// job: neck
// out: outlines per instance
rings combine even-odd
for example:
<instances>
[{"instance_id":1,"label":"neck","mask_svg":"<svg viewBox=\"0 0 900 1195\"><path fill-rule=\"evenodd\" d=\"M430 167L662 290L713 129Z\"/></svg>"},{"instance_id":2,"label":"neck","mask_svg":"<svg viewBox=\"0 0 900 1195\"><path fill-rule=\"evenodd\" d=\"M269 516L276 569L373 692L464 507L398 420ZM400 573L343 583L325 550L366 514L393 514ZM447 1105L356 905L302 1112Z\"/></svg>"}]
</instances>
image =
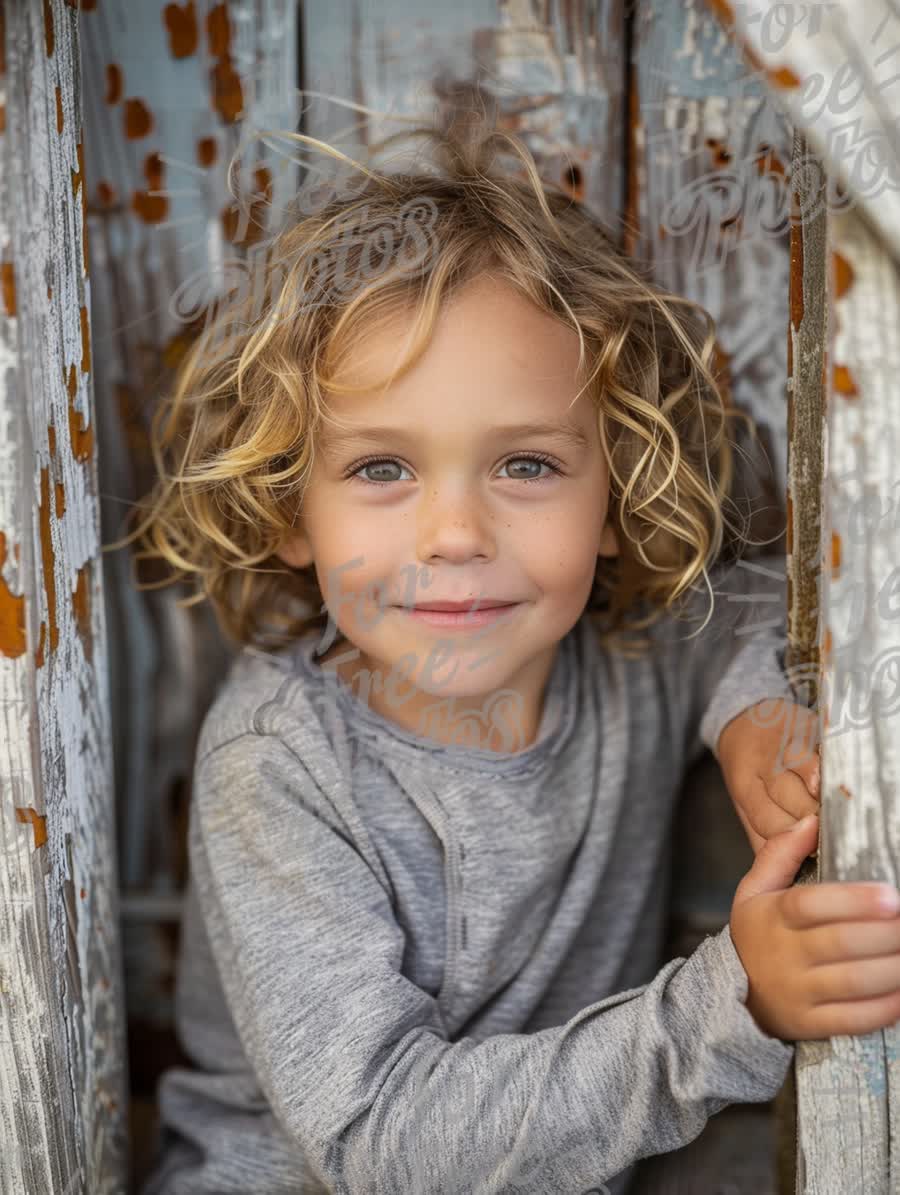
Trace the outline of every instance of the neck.
<instances>
[{"instance_id":1,"label":"neck","mask_svg":"<svg viewBox=\"0 0 900 1195\"><path fill-rule=\"evenodd\" d=\"M547 686L559 646L555 645L535 657L503 686L485 694L442 696L420 689L386 665L370 658L360 651L354 659L338 660L356 649L345 637L340 637L317 663L326 671L338 676L357 698L383 717L436 745L456 745L508 754L523 750L535 741L542 717Z\"/></svg>"}]
</instances>

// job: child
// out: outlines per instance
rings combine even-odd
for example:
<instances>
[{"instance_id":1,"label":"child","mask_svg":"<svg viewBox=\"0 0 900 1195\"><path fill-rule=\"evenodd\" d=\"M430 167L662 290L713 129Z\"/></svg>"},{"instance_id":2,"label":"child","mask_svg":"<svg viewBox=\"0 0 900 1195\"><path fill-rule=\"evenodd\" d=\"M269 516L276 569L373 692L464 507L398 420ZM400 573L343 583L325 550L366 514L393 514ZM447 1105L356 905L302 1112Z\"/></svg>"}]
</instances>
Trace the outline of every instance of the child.
<instances>
[{"instance_id":1,"label":"child","mask_svg":"<svg viewBox=\"0 0 900 1195\"><path fill-rule=\"evenodd\" d=\"M698 307L647 284L581 205L543 185L517 138L431 133L441 171L369 173L359 195L338 197L283 231L258 317L200 338L182 368L161 450L175 454L175 470L159 482L144 533L151 553L196 576L239 652L205 719L198 743L189 830L190 876L183 923L176 1006L179 1037L195 1068L171 1068L160 1081L160 1154L142 1195L221 1193L623 1193L640 1158L685 1146L727 1103L769 1101L782 1086L796 1039L871 1030L900 1014L897 975L839 965L863 952L836 932L852 916L872 953L896 968L900 920L877 909L877 885L789 886L816 841L816 820L769 839L737 892L731 926L659 969L665 924L673 807L686 767L729 726L729 767L736 798L773 732L746 712L765 699L792 697L780 660L784 623L746 634L785 602L770 561L721 565L732 464L726 410L711 371L712 323ZM501 145L520 155L524 178L494 168ZM692 637L677 622L706 614ZM805 792L789 821L816 804ZM848 999L860 1015L848 1030Z\"/></svg>"}]
</instances>

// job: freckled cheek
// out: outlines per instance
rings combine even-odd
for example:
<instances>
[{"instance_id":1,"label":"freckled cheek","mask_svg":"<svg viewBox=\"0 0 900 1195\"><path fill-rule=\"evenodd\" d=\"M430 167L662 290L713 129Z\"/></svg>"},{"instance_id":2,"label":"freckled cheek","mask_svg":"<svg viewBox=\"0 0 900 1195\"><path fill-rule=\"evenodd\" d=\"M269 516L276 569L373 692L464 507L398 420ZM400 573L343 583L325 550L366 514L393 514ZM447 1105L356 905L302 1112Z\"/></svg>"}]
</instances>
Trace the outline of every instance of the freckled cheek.
<instances>
[{"instance_id":1,"label":"freckled cheek","mask_svg":"<svg viewBox=\"0 0 900 1195\"><path fill-rule=\"evenodd\" d=\"M592 577L596 555L591 538L577 509L547 514L532 512L526 520L506 524L505 534L509 548L517 553L533 575L548 578L548 588L558 588L581 583L585 574Z\"/></svg>"}]
</instances>

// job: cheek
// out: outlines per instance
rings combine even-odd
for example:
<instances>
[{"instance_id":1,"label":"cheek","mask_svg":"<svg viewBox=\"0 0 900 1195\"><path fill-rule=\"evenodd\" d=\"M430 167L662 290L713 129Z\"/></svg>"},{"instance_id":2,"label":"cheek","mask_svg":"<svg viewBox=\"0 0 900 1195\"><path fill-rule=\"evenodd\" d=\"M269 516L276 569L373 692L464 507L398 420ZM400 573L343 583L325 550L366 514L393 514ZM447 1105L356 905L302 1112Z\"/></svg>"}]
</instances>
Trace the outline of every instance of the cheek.
<instances>
[{"instance_id":1,"label":"cheek","mask_svg":"<svg viewBox=\"0 0 900 1195\"><path fill-rule=\"evenodd\" d=\"M546 580L549 590L581 585L586 577L593 578L599 544L599 516L592 522L585 514L590 498L585 497L584 505L573 503L554 511L534 512L515 529L517 548L528 563L531 572Z\"/></svg>"}]
</instances>

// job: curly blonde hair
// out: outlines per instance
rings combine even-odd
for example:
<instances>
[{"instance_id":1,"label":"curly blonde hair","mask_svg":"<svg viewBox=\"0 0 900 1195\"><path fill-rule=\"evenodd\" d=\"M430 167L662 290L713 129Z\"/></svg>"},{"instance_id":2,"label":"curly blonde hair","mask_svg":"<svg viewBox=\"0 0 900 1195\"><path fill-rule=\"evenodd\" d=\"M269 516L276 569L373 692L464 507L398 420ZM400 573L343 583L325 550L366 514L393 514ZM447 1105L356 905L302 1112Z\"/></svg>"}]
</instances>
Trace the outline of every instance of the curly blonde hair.
<instances>
[{"instance_id":1,"label":"curly blonde hair","mask_svg":"<svg viewBox=\"0 0 900 1195\"><path fill-rule=\"evenodd\" d=\"M180 605L210 600L219 627L233 643L273 650L314 628L324 630L328 617L313 566L291 569L273 554L293 530L311 472L318 429L329 417L325 399L360 332L400 310L417 312L414 346L400 373L422 356L444 303L467 282L488 271L502 278L546 313L574 328L580 341L579 378L594 404L610 479L609 517L617 535L619 556L599 559L587 609L603 641L629 653L649 642L626 637L679 606L727 544L750 542L727 518L736 447L727 433L729 420L742 420L755 438L753 418L726 400L712 366L715 337L713 319L699 304L656 287L615 243L588 209L566 192L544 183L525 144L511 132L470 124L466 131L421 127L403 135L426 138L434 145L434 167L391 173L361 165L316 138L286 133L358 169L362 183L353 194L334 195L317 212L294 211L266 254L261 290L222 309L192 344L176 372L173 394L161 402L152 420L151 447L159 478L137 508L146 514L131 535L104 547L104 552L140 540L135 559L163 560L173 571L150 589L193 577L196 591ZM504 148L519 161L515 172L495 169L495 160Z\"/></svg>"}]
</instances>

